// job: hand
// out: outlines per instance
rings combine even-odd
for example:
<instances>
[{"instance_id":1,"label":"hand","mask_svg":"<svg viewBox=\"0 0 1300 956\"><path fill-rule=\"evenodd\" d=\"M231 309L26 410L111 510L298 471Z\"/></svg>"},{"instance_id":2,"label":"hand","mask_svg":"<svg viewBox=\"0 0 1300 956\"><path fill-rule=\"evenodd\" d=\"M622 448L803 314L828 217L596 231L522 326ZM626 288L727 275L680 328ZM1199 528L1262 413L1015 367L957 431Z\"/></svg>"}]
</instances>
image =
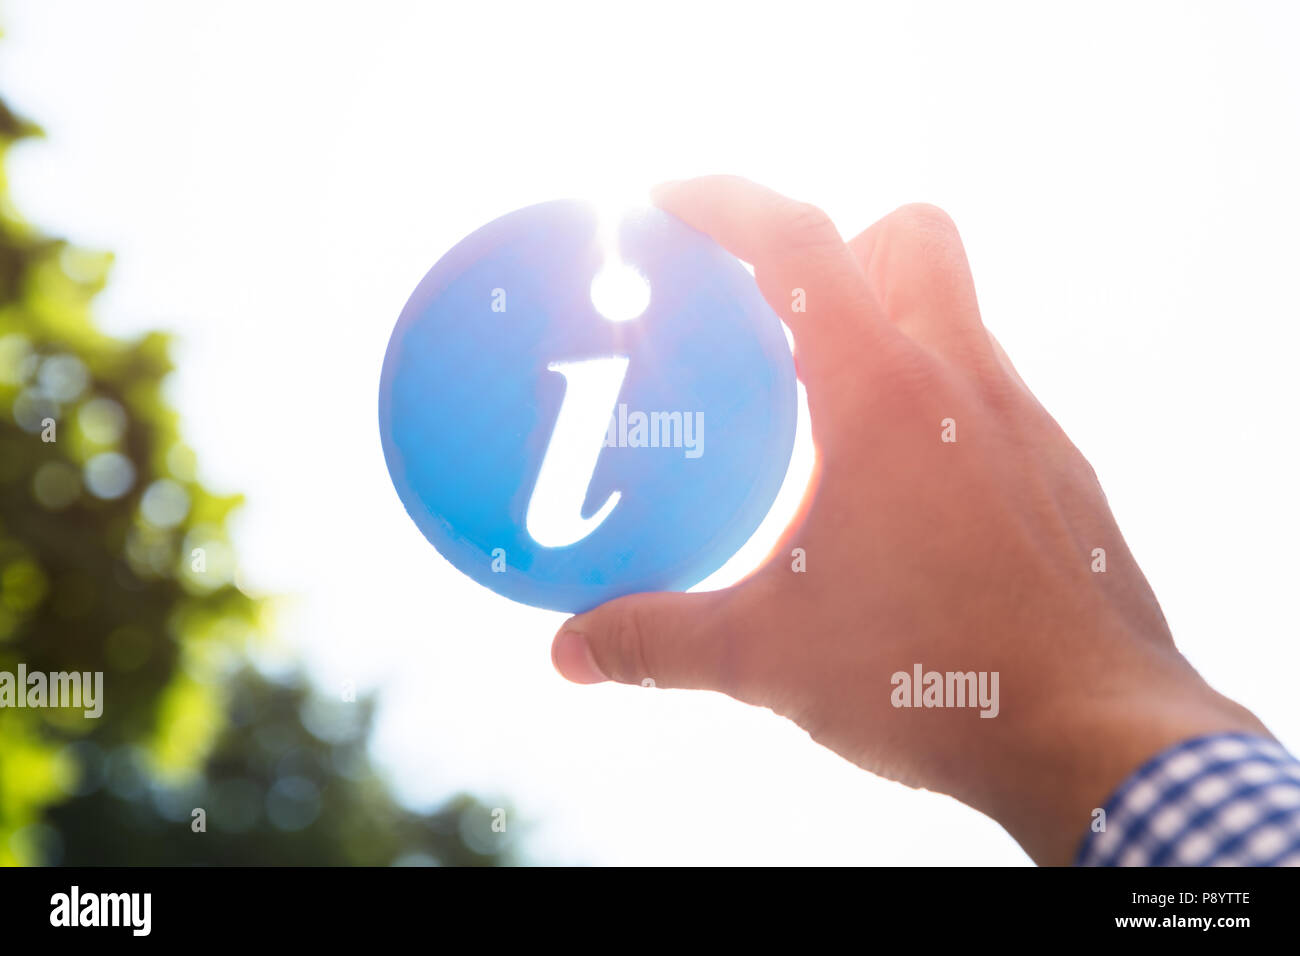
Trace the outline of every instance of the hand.
<instances>
[{"instance_id":1,"label":"hand","mask_svg":"<svg viewBox=\"0 0 1300 956\"><path fill-rule=\"evenodd\" d=\"M763 295L793 332L798 371L806 387L818 461L799 514L764 565L736 586L715 592L647 594L618 599L566 622L553 645L558 671L579 684L607 680L717 690L790 718L826 747L881 776L950 794L997 819L1039 863L1068 863L1098 808L1119 782L1145 759L1188 736L1223 730L1265 731L1252 714L1211 690L1177 651L1156 599L1121 536L1092 468L1030 392L982 321L965 252L953 222L934 206L903 206L846 244L824 213L739 178L709 177L661 186L654 201L753 265ZM997 707L901 707L900 671L910 678L917 663L926 671L998 674ZM792 312L795 288L805 290L806 311ZM807 570L794 571L793 548L803 548ZM1093 569L1103 548L1105 572Z\"/></svg>"}]
</instances>

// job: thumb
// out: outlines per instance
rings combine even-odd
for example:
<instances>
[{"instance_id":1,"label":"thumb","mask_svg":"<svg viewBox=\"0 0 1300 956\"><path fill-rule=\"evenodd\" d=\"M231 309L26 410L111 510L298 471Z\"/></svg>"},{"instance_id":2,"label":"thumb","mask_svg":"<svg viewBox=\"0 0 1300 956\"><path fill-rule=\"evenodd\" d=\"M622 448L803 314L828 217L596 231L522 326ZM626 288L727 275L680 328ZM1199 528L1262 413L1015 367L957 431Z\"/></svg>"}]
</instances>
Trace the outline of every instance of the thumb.
<instances>
[{"instance_id":1,"label":"thumb","mask_svg":"<svg viewBox=\"0 0 1300 956\"><path fill-rule=\"evenodd\" d=\"M607 681L669 688L722 689L729 684L734 667L732 652L737 631L732 625L732 594L727 591L695 593L668 592L632 595L614 600L566 621L553 642L552 659L559 674L576 683L587 684Z\"/></svg>"}]
</instances>

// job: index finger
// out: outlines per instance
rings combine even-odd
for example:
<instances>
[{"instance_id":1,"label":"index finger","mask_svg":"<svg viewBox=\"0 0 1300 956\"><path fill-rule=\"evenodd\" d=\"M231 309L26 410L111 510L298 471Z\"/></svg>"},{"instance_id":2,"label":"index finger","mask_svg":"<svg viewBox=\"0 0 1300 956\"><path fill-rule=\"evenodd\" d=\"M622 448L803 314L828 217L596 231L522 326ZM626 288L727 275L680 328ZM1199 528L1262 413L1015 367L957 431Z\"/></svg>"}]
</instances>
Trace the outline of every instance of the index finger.
<instances>
[{"instance_id":1,"label":"index finger","mask_svg":"<svg viewBox=\"0 0 1300 956\"><path fill-rule=\"evenodd\" d=\"M844 375L859 375L863 363L872 363L899 333L884 318L882 310L856 260L828 216L817 207L790 198L741 177L716 175L664 184L651 191L655 204L711 237L737 257L754 265L756 280L766 300L791 329L811 407L828 404L823 396Z\"/></svg>"}]
</instances>

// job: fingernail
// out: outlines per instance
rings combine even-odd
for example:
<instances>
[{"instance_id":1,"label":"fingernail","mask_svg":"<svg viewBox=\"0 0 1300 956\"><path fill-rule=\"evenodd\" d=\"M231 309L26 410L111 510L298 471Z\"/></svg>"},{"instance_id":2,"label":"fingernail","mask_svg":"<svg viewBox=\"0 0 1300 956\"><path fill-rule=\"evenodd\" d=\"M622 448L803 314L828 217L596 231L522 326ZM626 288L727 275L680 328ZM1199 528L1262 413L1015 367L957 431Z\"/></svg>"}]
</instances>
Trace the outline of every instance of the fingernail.
<instances>
[{"instance_id":1,"label":"fingernail","mask_svg":"<svg viewBox=\"0 0 1300 956\"><path fill-rule=\"evenodd\" d=\"M562 629L554 644L553 651L553 663L557 671L568 680L581 684L591 684L604 682L609 680L596 663L589 644L585 636L574 630Z\"/></svg>"}]
</instances>

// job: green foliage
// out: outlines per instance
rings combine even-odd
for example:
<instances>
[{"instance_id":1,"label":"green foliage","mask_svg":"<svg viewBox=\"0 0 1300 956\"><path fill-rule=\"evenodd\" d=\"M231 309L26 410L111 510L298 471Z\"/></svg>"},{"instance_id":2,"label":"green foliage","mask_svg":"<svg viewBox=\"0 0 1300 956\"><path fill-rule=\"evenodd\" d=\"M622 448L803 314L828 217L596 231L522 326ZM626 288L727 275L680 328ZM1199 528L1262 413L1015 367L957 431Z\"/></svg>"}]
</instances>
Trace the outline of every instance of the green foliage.
<instances>
[{"instance_id":1,"label":"green foliage","mask_svg":"<svg viewBox=\"0 0 1300 956\"><path fill-rule=\"evenodd\" d=\"M39 132L0 101L0 672L103 672L104 714L95 720L74 709L0 707L0 863L389 863L413 856L445 863L500 863L505 835L492 833L490 809L464 797L428 816L400 808L366 761L369 702L325 701L300 678L271 680L246 664L249 650L269 633L268 606L241 591L225 524L240 498L213 495L196 479L195 460L160 389L171 367L166 336L155 333L127 342L101 334L92 323L91 302L106 282L112 259L41 234L20 218L9 201L2 160L14 141ZM207 833L191 829L196 807L207 815Z\"/></svg>"},{"instance_id":2,"label":"green foliage","mask_svg":"<svg viewBox=\"0 0 1300 956\"><path fill-rule=\"evenodd\" d=\"M81 786L88 791L55 808L48 819L67 847L63 861L71 865L94 864L109 859L140 865L180 865L200 863L264 865L386 864L396 862L480 865L499 862L502 836L492 831L492 812L469 797L457 798L433 814L421 815L396 807L366 760L365 745L372 707L365 701L350 703L316 694L297 677L279 683L247 669L234 681L227 728L209 756L204 776L167 783L148 773L146 756L128 747L108 755L84 744L77 748L86 773Z\"/></svg>"}]
</instances>

